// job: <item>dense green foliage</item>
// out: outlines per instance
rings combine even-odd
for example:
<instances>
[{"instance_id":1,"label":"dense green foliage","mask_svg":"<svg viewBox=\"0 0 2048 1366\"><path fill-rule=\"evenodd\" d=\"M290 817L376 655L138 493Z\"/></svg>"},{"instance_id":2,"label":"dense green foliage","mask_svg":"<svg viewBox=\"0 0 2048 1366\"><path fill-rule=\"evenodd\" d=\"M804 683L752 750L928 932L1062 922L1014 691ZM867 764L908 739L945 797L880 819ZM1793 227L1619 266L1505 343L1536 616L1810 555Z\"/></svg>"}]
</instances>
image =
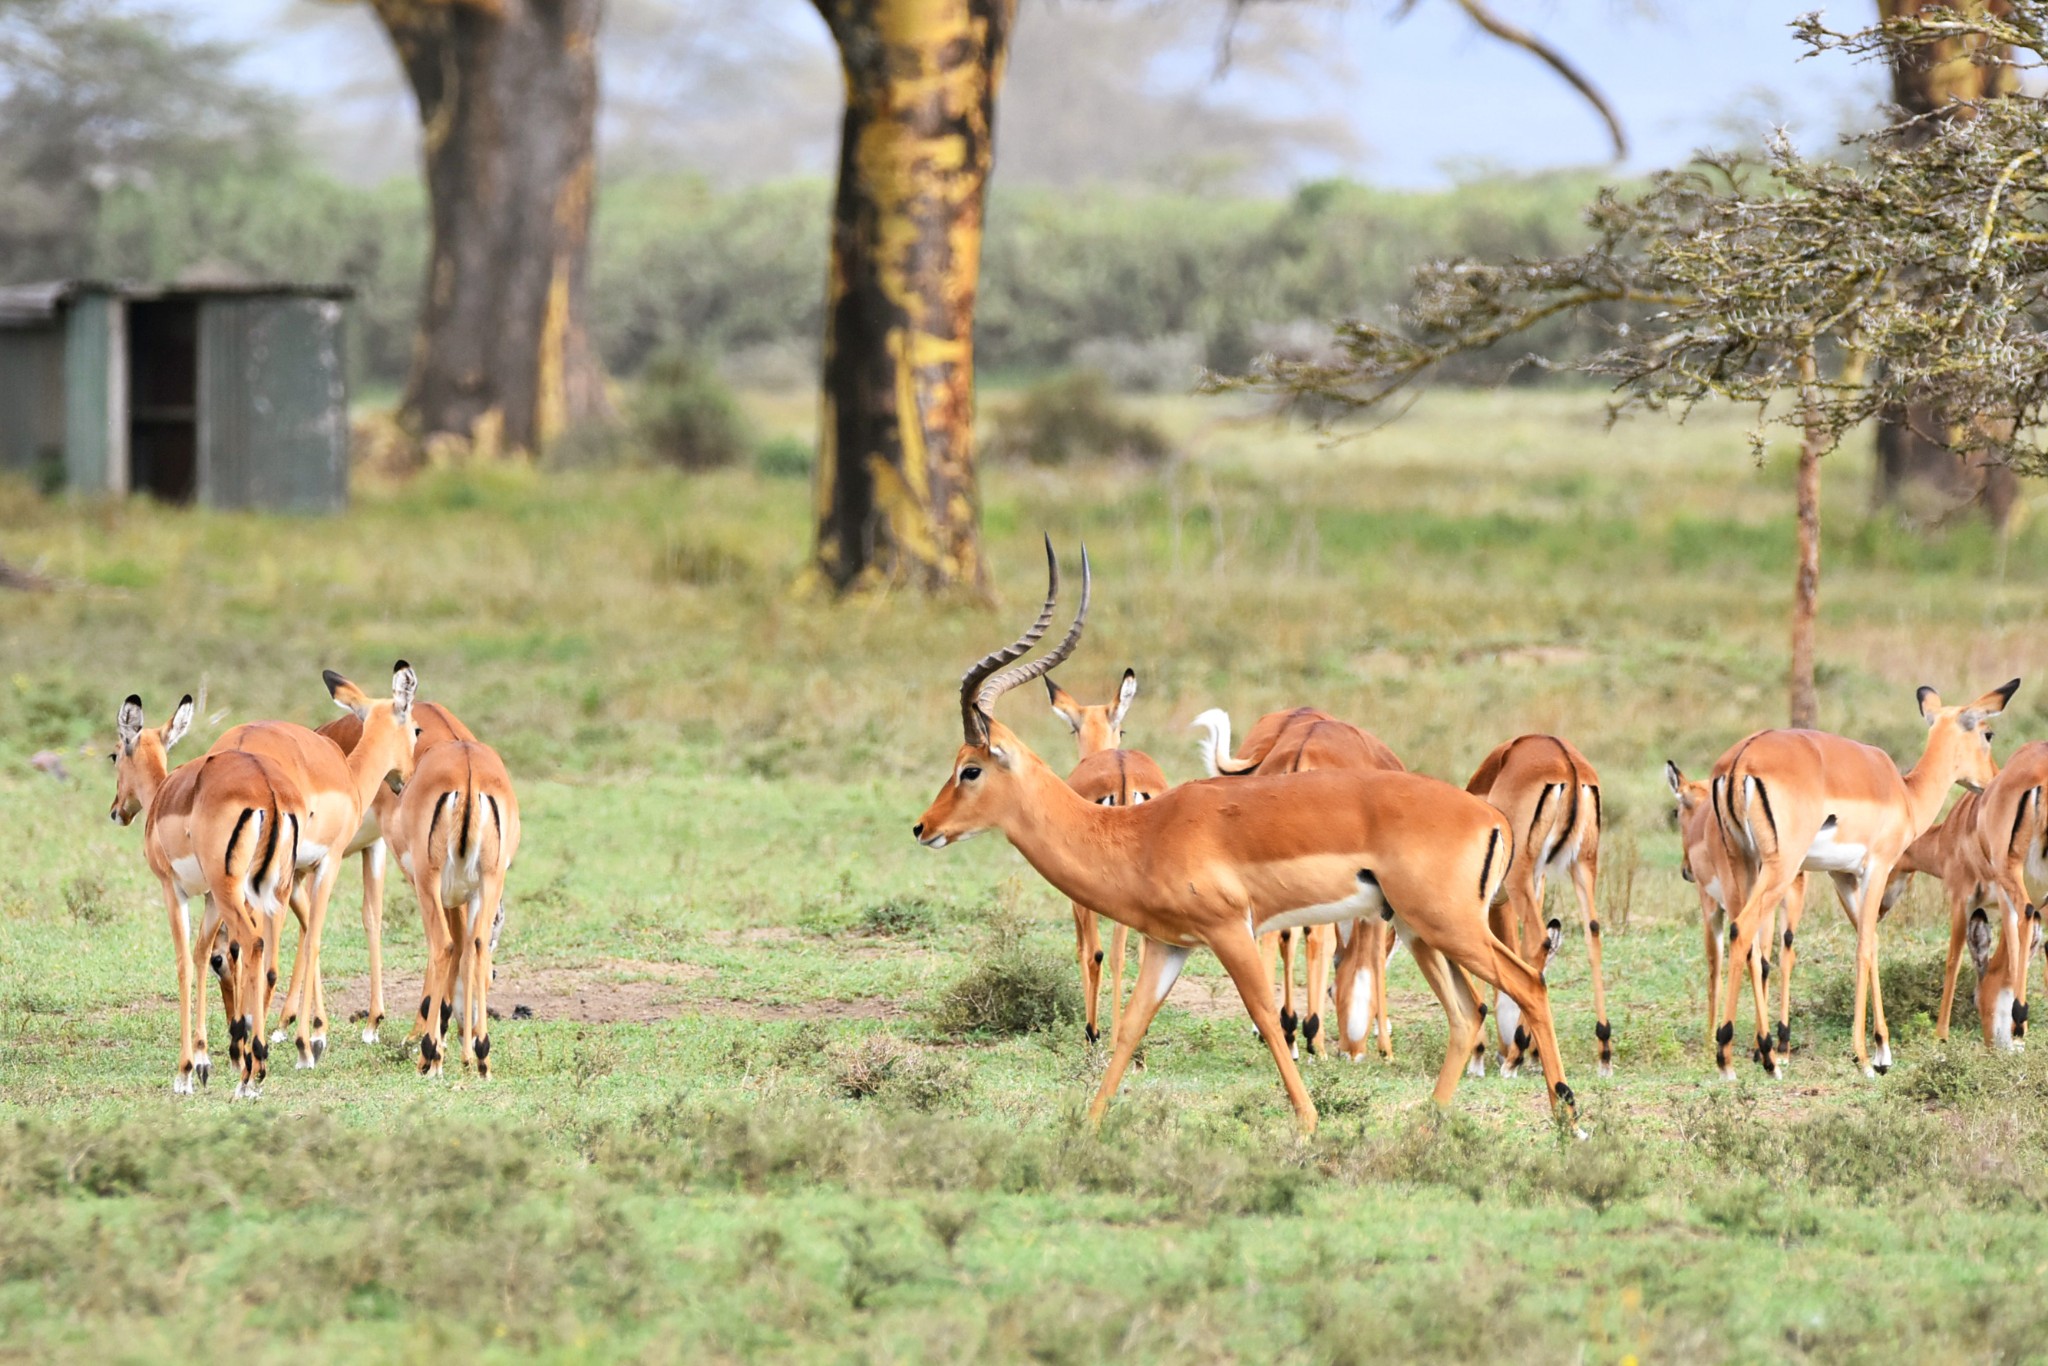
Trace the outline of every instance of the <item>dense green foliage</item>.
<instances>
[{"instance_id":1,"label":"dense green foliage","mask_svg":"<svg viewBox=\"0 0 2048 1366\"><path fill-rule=\"evenodd\" d=\"M0 596L0 821L14 856L0 869L0 1356L181 1359L232 1345L307 1359L597 1357L1065 1361L2020 1360L2039 1354L2048 1050L1985 1056L1968 1019L1944 1048L1927 1018L1948 929L1936 894L1916 887L1883 922L1885 980L1900 1067L1866 1081L1846 1056L1850 935L1822 887L1802 927L1790 1081L1715 1081L1706 1049L1696 891L1679 879L1662 760L1697 769L1741 733L1781 718L1785 451L1759 472L1741 458L1743 415L1717 409L1604 437L1594 396L1430 394L1404 422L1335 448L1252 419L1242 400L1137 400L1186 457L1162 466L991 464L984 485L1000 611L898 597L869 612L790 598L806 552L806 488L752 471L435 469L332 520L44 500L0 484L0 535L65 584L58 593ZM1416 769L1461 779L1501 737L1537 727L1577 738L1603 775L1602 912L1619 1073L1596 1078L1584 950L1575 933L1550 971L1564 1053L1594 1141L1561 1142L1535 1080L1467 1080L1445 1120L1428 1103L1445 1035L1411 963L1393 965L1394 1063L1304 1065L1324 1128L1298 1143L1270 1063L1212 958L1189 963L1099 1139L1078 1114L1103 1065L1058 1000L1073 982L1069 907L995 836L933 853L908 835L958 745L958 671L1030 613L1047 529L1095 557L1092 623L1062 682L1092 700L1130 664L1143 682L1125 734L1178 779L1196 775L1185 725L1211 704L1238 717L1309 700L1371 725ZM183 690L205 695L186 757L240 719L331 715L319 669L369 674L399 656L509 760L526 822L492 1002L535 1012L494 1027L494 1080L421 1084L397 1048L339 1037L319 1071L275 1073L260 1105L169 1095L176 1017L164 915L133 830L106 822L113 708L133 689L156 717ZM1910 759L1925 736L1912 691L2025 677L1996 747L2048 737L2048 523L1900 538L1845 478L1829 487L1822 719ZM338 1017L365 1003L353 868L330 915L326 957ZM421 921L393 878L386 919L391 1000L417 991ZM1021 690L1001 715L1054 764L1073 753L1067 727ZM952 1031L960 983L1036 1032ZM811 402L752 398L761 430L801 439ZM28 763L48 748L70 769L57 779Z\"/></svg>"}]
</instances>

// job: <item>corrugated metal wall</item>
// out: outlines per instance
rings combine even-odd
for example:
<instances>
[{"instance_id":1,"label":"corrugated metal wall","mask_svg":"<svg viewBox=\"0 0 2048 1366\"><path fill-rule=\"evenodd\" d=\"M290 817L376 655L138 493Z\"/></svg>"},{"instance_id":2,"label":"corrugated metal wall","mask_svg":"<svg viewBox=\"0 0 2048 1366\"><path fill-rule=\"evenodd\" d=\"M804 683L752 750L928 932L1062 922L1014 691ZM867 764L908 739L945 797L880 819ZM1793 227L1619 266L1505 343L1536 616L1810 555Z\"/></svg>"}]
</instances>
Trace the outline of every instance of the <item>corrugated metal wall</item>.
<instances>
[{"instance_id":1,"label":"corrugated metal wall","mask_svg":"<svg viewBox=\"0 0 2048 1366\"><path fill-rule=\"evenodd\" d=\"M199 313L199 501L222 509L259 507L314 512L342 511L347 501L348 433L341 304L331 299L266 295L237 298L205 298Z\"/></svg>"},{"instance_id":2,"label":"corrugated metal wall","mask_svg":"<svg viewBox=\"0 0 2048 1366\"><path fill-rule=\"evenodd\" d=\"M39 480L62 469L65 433L64 337L61 324L53 319L47 326L0 329L0 471Z\"/></svg>"},{"instance_id":3,"label":"corrugated metal wall","mask_svg":"<svg viewBox=\"0 0 2048 1366\"><path fill-rule=\"evenodd\" d=\"M65 374L66 443L65 458L68 486L75 491L126 490L126 359L121 300L104 293L86 293L74 299L66 311Z\"/></svg>"}]
</instances>

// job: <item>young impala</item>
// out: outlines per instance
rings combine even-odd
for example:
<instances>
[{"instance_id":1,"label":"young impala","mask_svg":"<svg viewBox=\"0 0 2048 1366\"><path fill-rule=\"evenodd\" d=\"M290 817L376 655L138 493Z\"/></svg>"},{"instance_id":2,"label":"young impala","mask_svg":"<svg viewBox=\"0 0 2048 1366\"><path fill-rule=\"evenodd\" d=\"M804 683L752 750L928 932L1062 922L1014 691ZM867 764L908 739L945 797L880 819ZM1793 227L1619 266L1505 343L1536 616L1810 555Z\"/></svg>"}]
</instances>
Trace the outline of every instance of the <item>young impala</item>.
<instances>
[{"instance_id":1,"label":"young impala","mask_svg":"<svg viewBox=\"0 0 2048 1366\"><path fill-rule=\"evenodd\" d=\"M401 868L420 902L429 957L415 1032L420 1036L420 1073L430 1077L442 1076L446 1027L451 1014L459 1010L462 1062L474 1065L480 1079L490 1076L488 999L492 957L502 916L504 883L519 847L521 828L518 802L504 764L492 748L472 741L454 741L435 746L415 767L387 833Z\"/></svg>"},{"instance_id":2,"label":"young impala","mask_svg":"<svg viewBox=\"0 0 2048 1366\"><path fill-rule=\"evenodd\" d=\"M1307 988L1302 1012L1294 1011L1294 949L1291 929L1260 936L1265 975L1271 979L1276 953L1280 961L1280 1021L1290 1049L1295 1049L1297 1026L1315 1057L1325 1054L1321 1014L1335 942L1343 943L1336 984L1343 1051L1356 1062L1364 1056L1368 1026L1376 1030L1383 1056L1391 1057L1391 1033L1386 1020L1384 978L1392 944L1384 921L1362 921L1305 927L1303 934ZM1401 760L1376 736L1315 708L1302 707L1261 716L1234 757L1230 751L1230 716L1219 708L1204 712L1191 724L1205 733L1197 747L1211 776L1273 775L1322 770L1406 772Z\"/></svg>"},{"instance_id":3,"label":"young impala","mask_svg":"<svg viewBox=\"0 0 2048 1366\"><path fill-rule=\"evenodd\" d=\"M146 729L140 698L131 694L119 709L115 799L109 816L123 826L146 810L144 853L162 888L177 963L181 1020L180 1057L173 1081L174 1093L188 1094L211 1078L205 1036L203 976L195 959L210 950L219 926L229 941L221 971L233 1060L240 1068L236 1097L259 1097L267 1072L268 1049L261 1030L271 983L279 913L292 897L295 848L310 818L304 796L280 767L257 755L212 752L170 771L166 752L189 728L194 705L187 695L164 727ZM197 944L192 940L188 900L205 896L207 912Z\"/></svg>"},{"instance_id":4,"label":"young impala","mask_svg":"<svg viewBox=\"0 0 2048 1366\"><path fill-rule=\"evenodd\" d=\"M415 736L410 714L417 681L412 668L402 659L394 667L390 701L373 701L359 688L331 670L323 674L333 700L362 722L363 736L347 754L333 741L301 725L276 720L234 726L216 741L212 753L239 751L259 754L281 768L306 797L310 819L298 843L297 868L309 875L299 889L304 926L293 974L298 1005L295 1035L299 1068L316 1067L327 1047L327 1020L320 956L326 909L346 851L358 834L379 785L402 783L412 770Z\"/></svg>"},{"instance_id":5,"label":"young impala","mask_svg":"<svg viewBox=\"0 0 2048 1366\"><path fill-rule=\"evenodd\" d=\"M1086 799L1104 806L1132 806L1156 797L1171 786L1150 755L1121 748L1121 724L1138 689L1135 670L1126 669L1114 703L1087 705L1078 702L1049 676L1045 678L1053 711L1069 724L1076 738L1080 761L1068 777L1069 785ZM1104 961L1098 915L1077 902L1072 904L1077 940L1076 953L1081 972L1085 1002L1085 1033L1090 1043L1099 1041L1099 999ZM1112 1033L1122 1013L1122 993L1128 930L1116 923L1112 937L1113 972L1111 990Z\"/></svg>"},{"instance_id":6,"label":"young impala","mask_svg":"<svg viewBox=\"0 0 2048 1366\"><path fill-rule=\"evenodd\" d=\"M1049 593L1039 618L1018 641L977 661L961 682L963 738L944 786L912 831L920 843L935 849L996 828L1055 889L1144 935L1140 969L1090 1115L1098 1121L1192 950L1207 946L1223 963L1266 1043L1302 1129L1313 1130L1317 1116L1282 1034L1256 943L1259 932L1371 917L1389 919L1446 1010L1450 1046L1433 1094L1440 1105L1451 1101L1480 1026L1467 971L1514 996L1538 1045L1553 1105L1562 1117L1576 1116L1576 1105L1561 1068L1546 993L1540 976L1490 931L1486 911L1506 871L1512 840L1503 817L1486 803L1448 784L1414 774L1339 770L1191 782L1131 808L1097 806L1079 795L990 713L1003 693L1048 672L1071 654L1083 631L1092 581L1084 549L1080 608L1063 642L1037 660L1017 665L1051 625L1059 572L1048 541Z\"/></svg>"},{"instance_id":7,"label":"young impala","mask_svg":"<svg viewBox=\"0 0 2048 1366\"><path fill-rule=\"evenodd\" d=\"M1567 741L1548 735L1524 735L1498 746L1481 763L1466 787L1506 814L1517 837L1517 853L1504 884L1504 902L1496 908L1495 931L1513 947L1546 965L1561 928L1555 920L1546 928L1541 917L1546 876L1570 877L1581 910L1592 981L1599 1074L1612 1075L1612 1036L1605 1006L1601 927L1594 900L1602 819L1599 777L1586 757ZM1511 999L1503 999L1498 1014L1504 1074L1514 1075L1529 1043Z\"/></svg>"},{"instance_id":8,"label":"young impala","mask_svg":"<svg viewBox=\"0 0 2048 1366\"><path fill-rule=\"evenodd\" d=\"M1871 889L1881 898L1892 870L1913 840L1935 822L1950 786L1984 787L1996 774L1985 722L2002 711L2020 684L2018 678L1962 707L1945 707L1932 687L1918 690L1919 708L1930 729L1922 757L1904 776L1883 750L1828 733L1802 730L1760 731L1737 744L1714 764L1710 797L1745 895L1731 931L1731 959L1744 963L1768 910L1784 898L1801 870L1829 872L1857 929L1852 1021L1855 1055L1867 1075L1888 1070L1892 1062L1878 970L1877 916ZM1732 1045L1739 984L1730 973L1716 1039L1716 1062L1724 1075L1732 1075ZM1752 972L1757 1018L1757 1056L1769 1073L1782 1076L1782 1063L1774 1054L1758 979ZM1875 1050L1866 1047L1865 1014L1875 1008ZM2009 911L2009 933L2018 941L2017 911ZM1789 993L1790 964L1783 971Z\"/></svg>"}]
</instances>

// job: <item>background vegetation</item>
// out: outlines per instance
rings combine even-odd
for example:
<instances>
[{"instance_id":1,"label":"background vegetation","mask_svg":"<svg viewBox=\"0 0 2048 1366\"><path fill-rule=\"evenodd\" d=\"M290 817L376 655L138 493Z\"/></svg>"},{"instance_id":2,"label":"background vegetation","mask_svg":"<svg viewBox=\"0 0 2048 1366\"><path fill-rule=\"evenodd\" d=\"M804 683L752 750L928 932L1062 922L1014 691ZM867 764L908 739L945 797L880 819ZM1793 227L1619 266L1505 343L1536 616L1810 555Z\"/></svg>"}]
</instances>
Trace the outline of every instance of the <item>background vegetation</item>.
<instances>
[{"instance_id":1,"label":"background vegetation","mask_svg":"<svg viewBox=\"0 0 2048 1366\"><path fill-rule=\"evenodd\" d=\"M791 601L785 588L805 554L802 483L755 471L437 469L333 522L0 496L0 534L71 587L0 599L0 826L18 857L0 872L0 1353L118 1355L291 1342L311 1359L446 1352L1051 1360L1471 1360L2024 1359L2043 1330L2038 1261L2048 1062L1981 1055L1969 1019L1945 1049L1930 1038L1945 916L1920 889L1885 924L1886 992L1902 1066L1877 1083L1855 1073L1845 1046L1850 938L1828 902L1807 919L1790 1082L1711 1079L1694 892L1678 879L1660 763L1698 767L1780 707L1790 451L1757 470L1740 456L1743 413L1602 429L1592 396L1432 394L1404 423L1334 448L1261 420L1239 400L1131 400L1174 444L1174 459L992 470L987 522L1004 609L968 613L905 595L872 612ZM1100 576L1091 632L1064 683L1092 697L1131 664L1142 680L1128 735L1182 780L1197 773L1185 724L1216 703L1240 717L1309 699L1372 726L1414 766L1460 779L1500 737L1538 727L1574 736L1601 768L1612 829L1602 890L1620 1071L1595 1078L1583 952L1573 940L1553 972L1569 1065L1595 1140L1560 1144L1533 1081L1467 1081L1448 1120L1427 1104L1443 1031L1411 965L1394 968L1397 1061L1306 1068L1325 1128L1298 1144L1269 1064L1213 961L1190 967L1101 1139L1078 1122L1101 1061L1072 1022L1067 908L998 840L932 854L907 837L957 742L954 679L1031 600L1039 530L1088 539ZM512 763L527 817L497 989L497 1079L424 1088L396 1048L339 1040L321 1072L277 1075L260 1106L170 1097L174 984L160 909L132 831L105 823L113 707L134 689L157 717L186 689L206 696L192 750L252 715L323 718L322 666L370 675L400 655ZM2042 524L1900 538L1841 480L1830 494L1822 720L1910 758L1920 741L1913 686L1962 690L2025 675L1998 747L2048 737ZM347 872L329 944L338 1006L361 1007L364 956ZM746 396L762 441L802 439L813 403L805 391ZM416 989L418 916L394 893L389 918L394 1001ZM1020 693L1004 713L1055 764L1068 755L1065 727Z\"/></svg>"}]
</instances>

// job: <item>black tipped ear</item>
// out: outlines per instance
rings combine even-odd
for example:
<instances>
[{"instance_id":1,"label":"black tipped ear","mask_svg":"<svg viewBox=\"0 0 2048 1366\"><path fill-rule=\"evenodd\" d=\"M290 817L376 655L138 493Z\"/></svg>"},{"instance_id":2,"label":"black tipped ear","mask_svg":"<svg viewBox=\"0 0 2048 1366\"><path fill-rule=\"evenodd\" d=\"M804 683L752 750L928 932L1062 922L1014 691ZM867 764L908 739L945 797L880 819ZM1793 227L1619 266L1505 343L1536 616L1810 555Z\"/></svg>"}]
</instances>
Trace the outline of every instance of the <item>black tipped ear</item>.
<instances>
[{"instance_id":1,"label":"black tipped ear","mask_svg":"<svg viewBox=\"0 0 2048 1366\"><path fill-rule=\"evenodd\" d=\"M1665 777L1674 797L1682 796L1684 778L1682 772L1674 762L1667 759L1665 763Z\"/></svg>"},{"instance_id":2,"label":"black tipped ear","mask_svg":"<svg viewBox=\"0 0 2048 1366\"><path fill-rule=\"evenodd\" d=\"M1932 724L1935 712L1942 706L1938 692L1930 686L1923 685L1917 691L1916 696L1921 716Z\"/></svg>"},{"instance_id":3,"label":"black tipped ear","mask_svg":"<svg viewBox=\"0 0 2048 1366\"><path fill-rule=\"evenodd\" d=\"M1061 689L1051 676L1047 675L1043 679L1048 691L1049 702L1057 708L1059 699Z\"/></svg>"},{"instance_id":4,"label":"black tipped ear","mask_svg":"<svg viewBox=\"0 0 2048 1366\"><path fill-rule=\"evenodd\" d=\"M400 659L393 665L393 670L394 674L410 670L412 666L405 659Z\"/></svg>"},{"instance_id":5,"label":"black tipped ear","mask_svg":"<svg viewBox=\"0 0 2048 1366\"><path fill-rule=\"evenodd\" d=\"M175 745L188 731L193 720L195 707L194 700L190 694L185 694L182 698L171 720L164 728L163 739L167 749Z\"/></svg>"},{"instance_id":6,"label":"black tipped ear","mask_svg":"<svg viewBox=\"0 0 2048 1366\"><path fill-rule=\"evenodd\" d=\"M131 694L124 701L117 713L117 723L121 753L133 753L135 742L146 722L139 695Z\"/></svg>"},{"instance_id":7,"label":"black tipped ear","mask_svg":"<svg viewBox=\"0 0 2048 1366\"><path fill-rule=\"evenodd\" d=\"M344 677L332 669L327 669L322 672L323 680L332 697L346 682Z\"/></svg>"},{"instance_id":8,"label":"black tipped ear","mask_svg":"<svg viewBox=\"0 0 2048 1366\"><path fill-rule=\"evenodd\" d=\"M2021 685L2021 678L2015 678L1995 690L2000 700L2001 707L2008 704Z\"/></svg>"},{"instance_id":9,"label":"black tipped ear","mask_svg":"<svg viewBox=\"0 0 2048 1366\"><path fill-rule=\"evenodd\" d=\"M1972 912L1966 931L1966 941L1975 971L1981 977L1987 971L1993 948L1993 938L1991 926L1983 911L1979 909Z\"/></svg>"}]
</instances>

